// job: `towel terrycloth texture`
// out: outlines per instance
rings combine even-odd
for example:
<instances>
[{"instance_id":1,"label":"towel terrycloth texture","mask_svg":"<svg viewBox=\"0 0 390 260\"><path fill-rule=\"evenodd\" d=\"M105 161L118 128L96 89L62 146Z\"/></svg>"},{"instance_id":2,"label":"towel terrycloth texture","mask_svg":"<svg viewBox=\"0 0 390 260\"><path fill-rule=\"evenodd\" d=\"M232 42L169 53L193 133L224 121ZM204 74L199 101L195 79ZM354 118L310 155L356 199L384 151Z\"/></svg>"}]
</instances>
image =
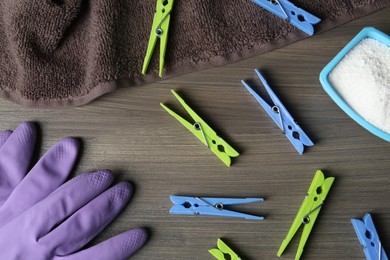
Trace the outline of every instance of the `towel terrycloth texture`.
<instances>
[{"instance_id":1,"label":"towel terrycloth texture","mask_svg":"<svg viewBox=\"0 0 390 260\"><path fill-rule=\"evenodd\" d=\"M158 54L152 58L147 77L140 74L148 42L157 0L3 0L0 4L0 96L25 106L49 108L59 108L83 105L100 96L118 88L144 84L158 79ZM175 0L170 24L168 46L166 55L165 76L170 77L193 71L226 64L281 47L308 36L286 22L248 0ZM390 0L291 0L296 6L300 7L322 19L315 29L317 33L362 16L384 7L390 6Z\"/></svg>"}]
</instances>

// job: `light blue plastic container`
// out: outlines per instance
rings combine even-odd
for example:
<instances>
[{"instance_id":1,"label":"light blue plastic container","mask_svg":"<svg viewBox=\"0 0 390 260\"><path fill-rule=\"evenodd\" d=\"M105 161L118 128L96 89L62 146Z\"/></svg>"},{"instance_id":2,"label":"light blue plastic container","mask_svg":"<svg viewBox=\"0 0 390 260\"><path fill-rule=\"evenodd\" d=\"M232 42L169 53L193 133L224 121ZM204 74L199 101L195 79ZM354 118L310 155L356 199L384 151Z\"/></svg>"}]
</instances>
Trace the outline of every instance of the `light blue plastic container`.
<instances>
[{"instance_id":1,"label":"light blue plastic container","mask_svg":"<svg viewBox=\"0 0 390 260\"><path fill-rule=\"evenodd\" d=\"M366 38L371 38L377 40L382 43L390 47L390 36L372 27L366 27L349 42L324 68L320 74L320 81L324 89L327 93L340 108L353 119L359 124L372 133L377 136L389 142L390 142L390 134L383 131L379 129L375 126L368 122L363 118L348 105L333 87L329 81L328 77L330 73L333 69L344 57L348 52L352 49L362 40Z\"/></svg>"}]
</instances>

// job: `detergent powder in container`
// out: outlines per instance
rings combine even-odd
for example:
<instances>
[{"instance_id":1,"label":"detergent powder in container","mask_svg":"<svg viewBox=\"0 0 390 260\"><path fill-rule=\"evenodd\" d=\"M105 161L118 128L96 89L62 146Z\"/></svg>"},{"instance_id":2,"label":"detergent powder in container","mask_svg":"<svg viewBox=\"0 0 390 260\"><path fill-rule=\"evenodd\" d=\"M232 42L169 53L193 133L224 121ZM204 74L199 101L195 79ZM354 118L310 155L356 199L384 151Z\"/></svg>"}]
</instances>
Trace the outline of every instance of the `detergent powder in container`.
<instances>
[{"instance_id":1,"label":"detergent powder in container","mask_svg":"<svg viewBox=\"0 0 390 260\"><path fill-rule=\"evenodd\" d=\"M320 79L324 89L335 102L352 118L362 126L374 134L390 142L390 37L387 35L371 27L362 30L321 72Z\"/></svg>"}]
</instances>

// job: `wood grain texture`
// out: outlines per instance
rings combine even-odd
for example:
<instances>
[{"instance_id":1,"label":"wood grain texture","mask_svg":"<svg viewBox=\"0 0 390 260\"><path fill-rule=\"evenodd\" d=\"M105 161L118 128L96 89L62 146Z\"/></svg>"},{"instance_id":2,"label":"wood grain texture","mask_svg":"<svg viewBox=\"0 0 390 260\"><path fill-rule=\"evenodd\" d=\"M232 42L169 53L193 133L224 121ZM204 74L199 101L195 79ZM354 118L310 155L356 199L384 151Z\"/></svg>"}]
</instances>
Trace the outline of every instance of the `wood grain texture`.
<instances>
[{"instance_id":1,"label":"wood grain texture","mask_svg":"<svg viewBox=\"0 0 390 260\"><path fill-rule=\"evenodd\" d=\"M302 259L366 259L350 222L350 218L362 218L366 212L372 213L385 249L390 255L390 143L375 137L354 122L323 91L318 79L321 70L364 26L373 26L390 35L390 8L368 16L281 49L231 65L190 74L141 87L123 89L105 96L86 106L68 110L36 110L23 108L3 100L0 103L0 129L13 129L21 122L28 120L38 122L41 129L41 151L46 150L59 139L66 136L80 137L83 142L83 152L75 173L103 168L112 169L119 180L128 180L134 184L135 192L130 204L113 224L108 227L94 242L98 242L127 229L139 226L148 227L151 240L131 259L213 259L207 250L216 246L217 238L222 238L244 259L277 259L276 253L294 218L317 169L322 169L328 177L333 175L336 179L307 244ZM315 143L303 156L299 155L290 143L241 84L240 79L252 80L260 86L253 69L262 69L269 83L293 116ZM169 195L232 197L265 197L265 202L245 205L236 209L253 214L266 215L266 220L258 222L244 220L201 217L169 216L170 205ZM178 90L186 101L226 140L242 154L234 159L232 167L228 168L173 118L160 107L159 102L167 102L175 111L184 112L170 92L172 88ZM283 255L283 259L293 259L299 239L294 239Z\"/></svg>"}]
</instances>

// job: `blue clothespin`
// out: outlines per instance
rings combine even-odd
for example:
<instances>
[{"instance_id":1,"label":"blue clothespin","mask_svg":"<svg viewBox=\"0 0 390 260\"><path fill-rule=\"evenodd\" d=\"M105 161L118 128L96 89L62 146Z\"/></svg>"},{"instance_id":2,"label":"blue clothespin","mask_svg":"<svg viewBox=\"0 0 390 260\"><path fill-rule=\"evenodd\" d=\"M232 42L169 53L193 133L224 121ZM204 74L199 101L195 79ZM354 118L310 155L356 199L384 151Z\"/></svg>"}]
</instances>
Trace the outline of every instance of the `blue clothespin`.
<instances>
[{"instance_id":1,"label":"blue clothespin","mask_svg":"<svg viewBox=\"0 0 390 260\"><path fill-rule=\"evenodd\" d=\"M254 70L257 74L268 93L274 104L272 107L263 99L243 80L241 82L247 89L256 99L274 121L287 137L294 146L299 153L302 154L304 150L304 145L309 146L315 145L295 121L281 102L272 90L268 84L265 79L258 70Z\"/></svg>"},{"instance_id":2,"label":"blue clothespin","mask_svg":"<svg viewBox=\"0 0 390 260\"><path fill-rule=\"evenodd\" d=\"M252 0L252 2L262 7L281 18L288 21L293 25L307 34L311 36L314 32L313 26L321 21L321 19L296 6L290 2L286 0Z\"/></svg>"},{"instance_id":3,"label":"blue clothespin","mask_svg":"<svg viewBox=\"0 0 390 260\"><path fill-rule=\"evenodd\" d=\"M352 219L351 221L358 237L360 243L364 248L364 252L367 260L389 260L384 249L381 244L379 237L372 219L371 215L367 213L363 218L363 221L358 219Z\"/></svg>"},{"instance_id":4,"label":"blue clothespin","mask_svg":"<svg viewBox=\"0 0 390 260\"><path fill-rule=\"evenodd\" d=\"M230 205L244 204L248 203L257 202L262 202L264 198L214 198L198 197L176 196L170 196L171 201L175 204L170 208L170 214L187 215L219 216L224 217L244 218L250 220L262 220L265 218L261 216L256 216L224 209L225 206Z\"/></svg>"}]
</instances>

